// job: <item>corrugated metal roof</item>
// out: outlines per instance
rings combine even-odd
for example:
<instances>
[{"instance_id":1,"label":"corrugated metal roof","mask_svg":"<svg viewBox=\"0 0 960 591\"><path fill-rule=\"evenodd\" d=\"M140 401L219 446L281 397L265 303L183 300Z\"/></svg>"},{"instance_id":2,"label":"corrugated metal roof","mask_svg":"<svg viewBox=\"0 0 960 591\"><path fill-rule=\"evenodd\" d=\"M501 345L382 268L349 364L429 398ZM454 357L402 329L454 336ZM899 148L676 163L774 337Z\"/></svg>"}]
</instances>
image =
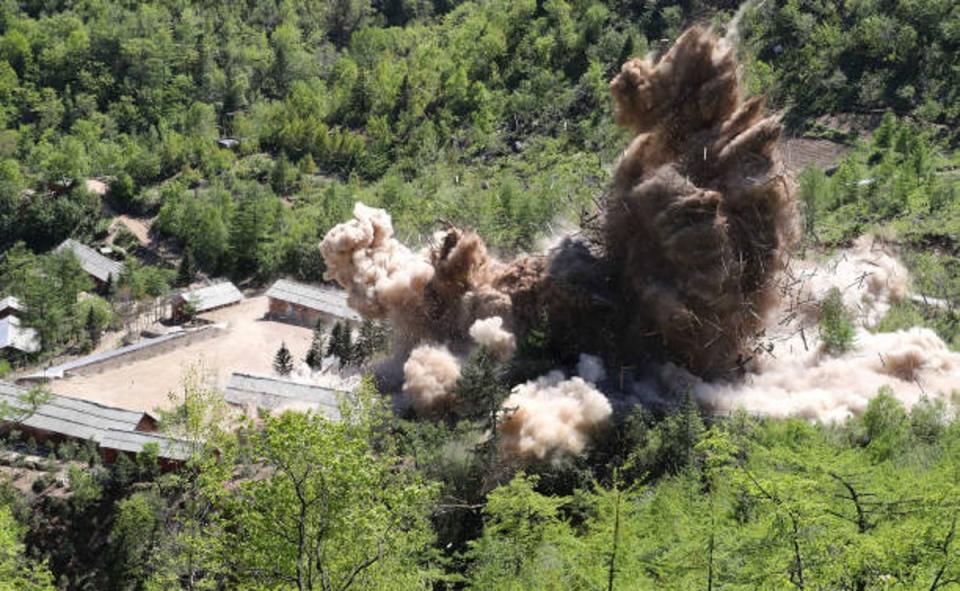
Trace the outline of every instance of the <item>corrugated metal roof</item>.
<instances>
[{"instance_id":1,"label":"corrugated metal roof","mask_svg":"<svg viewBox=\"0 0 960 591\"><path fill-rule=\"evenodd\" d=\"M192 447L189 442L161 435L141 432L110 429L104 435L100 443L100 448L136 453L141 453L145 445L151 443L157 443L160 458L182 461L189 459L192 454Z\"/></svg>"},{"instance_id":2,"label":"corrugated metal roof","mask_svg":"<svg viewBox=\"0 0 960 591\"><path fill-rule=\"evenodd\" d=\"M122 263L115 261L103 256L85 245L71 239L67 239L61 245L56 248L56 252L61 252L65 250L70 250L77 257L82 268L89 274L95 277L102 282L107 282L111 274L115 280L122 274L124 267Z\"/></svg>"},{"instance_id":3,"label":"corrugated metal roof","mask_svg":"<svg viewBox=\"0 0 960 591\"><path fill-rule=\"evenodd\" d=\"M102 405L97 403L53 394L47 403L40 405L20 422L22 426L73 438L94 441L102 448L140 453L145 443L156 442L159 447L159 457L181 461L190 457L190 447L187 442L157 434L134 431L146 413ZM10 383L0 381L0 400L15 409L26 411L31 409L19 398L27 391Z\"/></svg>"},{"instance_id":4,"label":"corrugated metal roof","mask_svg":"<svg viewBox=\"0 0 960 591\"><path fill-rule=\"evenodd\" d=\"M244 299L242 294L230 281L226 281L191 291L183 292L177 297L187 302L193 302L196 312L201 312L240 302Z\"/></svg>"},{"instance_id":5,"label":"corrugated metal roof","mask_svg":"<svg viewBox=\"0 0 960 591\"><path fill-rule=\"evenodd\" d=\"M224 399L229 403L241 406L252 405L259 408L278 409L289 406L306 406L311 407L330 419L340 420L339 399L345 392L310 384L305 384L278 378L239 373L233 373L224 392Z\"/></svg>"},{"instance_id":6,"label":"corrugated metal roof","mask_svg":"<svg viewBox=\"0 0 960 591\"><path fill-rule=\"evenodd\" d=\"M36 331L31 328L21 327L19 319L13 316L0 318L0 349L11 348L28 353L34 353L40 349L40 344Z\"/></svg>"},{"instance_id":7,"label":"corrugated metal roof","mask_svg":"<svg viewBox=\"0 0 960 591\"><path fill-rule=\"evenodd\" d=\"M81 439L100 441L105 431L109 429L134 430L143 417L143 413L101 405L93 402L57 395L53 395L49 402L41 405L29 416L22 421L23 426L43 430ZM5 402L13 408L26 411L30 409L19 399L27 390L5 382L0 382L0 401Z\"/></svg>"},{"instance_id":8,"label":"corrugated metal roof","mask_svg":"<svg viewBox=\"0 0 960 591\"><path fill-rule=\"evenodd\" d=\"M267 297L292 303L329 314L336 317L354 321L361 321L361 316L347 305L347 293L341 290L305 284L284 279L280 279L274 283L266 293Z\"/></svg>"},{"instance_id":9,"label":"corrugated metal roof","mask_svg":"<svg viewBox=\"0 0 960 591\"><path fill-rule=\"evenodd\" d=\"M21 303L18 298L11 296L0 299L0 312L2 312L9 309L18 312L23 310L23 307Z\"/></svg>"}]
</instances>

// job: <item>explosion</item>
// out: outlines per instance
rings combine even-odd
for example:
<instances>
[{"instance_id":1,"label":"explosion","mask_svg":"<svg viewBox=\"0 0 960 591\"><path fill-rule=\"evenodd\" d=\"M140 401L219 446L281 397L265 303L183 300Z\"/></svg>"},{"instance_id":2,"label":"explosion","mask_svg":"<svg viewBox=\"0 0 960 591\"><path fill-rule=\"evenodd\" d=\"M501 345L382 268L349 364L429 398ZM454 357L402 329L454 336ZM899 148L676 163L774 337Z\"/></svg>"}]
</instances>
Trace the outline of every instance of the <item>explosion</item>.
<instances>
[{"instance_id":1,"label":"explosion","mask_svg":"<svg viewBox=\"0 0 960 591\"><path fill-rule=\"evenodd\" d=\"M546 310L555 341L566 343L565 357L572 361L583 351L602 353L626 364L662 356L706 377L731 376L741 369L750 344L776 300L774 276L783 268L784 254L795 238L796 211L775 152L781 124L774 118L763 118L763 99L741 100L732 51L712 35L698 28L687 31L661 61L630 60L611 84L617 121L638 134L618 162L596 254L583 243L567 240L543 256L523 256L506 264L492 257L477 234L455 228L437 234L425 250L415 254L395 240L388 214L357 203L353 219L332 229L320 244L328 274L349 291L351 303L365 316L389 319L414 341L429 340L461 349L474 322L497 316L508 331L522 336ZM605 351L611 329L615 335L615 351Z\"/></svg>"},{"instance_id":2,"label":"explosion","mask_svg":"<svg viewBox=\"0 0 960 591\"><path fill-rule=\"evenodd\" d=\"M403 392L410 398L415 409L421 413L435 412L449 406L453 399L453 390L460 376L461 363L445 346L421 345L414 349L403 366L404 378Z\"/></svg>"},{"instance_id":3,"label":"explosion","mask_svg":"<svg viewBox=\"0 0 960 591\"><path fill-rule=\"evenodd\" d=\"M562 372L555 371L538 379L515 387L503 405L503 422L498 425L501 451L510 456L525 460L552 461L567 453L577 455L583 452L593 434L605 427L612 413L612 408L608 399L591 384L581 377L566 379Z\"/></svg>"},{"instance_id":4,"label":"explosion","mask_svg":"<svg viewBox=\"0 0 960 591\"><path fill-rule=\"evenodd\" d=\"M619 391L612 392L616 408L630 408L624 401L663 399L680 389L692 390L701 402L718 411L741 406L765 414L837 419L861 411L880 386L890 386L908 405L926 390L939 391L959 382L960 362L931 331L915 330L879 336L870 332L892 303L906 296L907 273L892 253L864 242L827 263L787 260L798 235L798 211L777 148L781 127L778 117L766 116L763 97L742 98L732 48L709 32L693 27L659 60L631 59L610 83L616 121L635 134L616 165L611 188L586 239L564 238L543 254L502 261L492 256L477 233L453 227L435 234L422 250L414 252L395 239L389 214L357 203L353 219L332 228L320 245L329 277L348 290L350 304L366 317L390 320L404 340L395 351L404 368L403 390L419 413L450 408L461 365L475 346L484 346L504 363L516 355L517 345L545 316L552 357L561 368L579 363L581 377L566 378L562 369L515 387L503 408L501 452L526 460L552 460L560 454L580 454L612 417L611 401L595 385L604 381L603 364L581 355L588 352L621 369ZM858 324L854 350L839 358L826 355L815 339L820 300L830 287L839 287ZM626 381L624 368L641 368Z\"/></svg>"},{"instance_id":5,"label":"explosion","mask_svg":"<svg viewBox=\"0 0 960 591\"><path fill-rule=\"evenodd\" d=\"M797 212L775 150L782 126L775 117L764 117L764 98L741 99L732 49L696 27L686 32L658 64L637 59L627 62L611 84L617 122L638 133L624 153L615 171L612 194L606 206L604 234L608 265L617 283L625 341L635 347L651 339L666 349L669 359L704 377L730 377L743 368L747 348L777 302L775 278L784 265L786 252L796 239Z\"/></svg>"},{"instance_id":6,"label":"explosion","mask_svg":"<svg viewBox=\"0 0 960 591\"><path fill-rule=\"evenodd\" d=\"M868 236L863 236L853 246L822 262L791 261L782 280L783 296L773 317L778 320L766 328L766 342L759 346L756 367L742 382L726 383L704 382L673 366L664 367L665 382L687 385L703 403L716 411L725 411L740 407L754 413L776 417L797 416L824 421L841 421L860 414L881 388L886 388L909 409L924 396L949 395L960 386L960 354L952 352L934 332L925 328L912 328L889 333L875 333L873 329L893 305L908 300L908 273L891 249ZM825 351L819 337L819 303L830 289L838 289L856 330L852 349L835 357Z\"/></svg>"}]
</instances>

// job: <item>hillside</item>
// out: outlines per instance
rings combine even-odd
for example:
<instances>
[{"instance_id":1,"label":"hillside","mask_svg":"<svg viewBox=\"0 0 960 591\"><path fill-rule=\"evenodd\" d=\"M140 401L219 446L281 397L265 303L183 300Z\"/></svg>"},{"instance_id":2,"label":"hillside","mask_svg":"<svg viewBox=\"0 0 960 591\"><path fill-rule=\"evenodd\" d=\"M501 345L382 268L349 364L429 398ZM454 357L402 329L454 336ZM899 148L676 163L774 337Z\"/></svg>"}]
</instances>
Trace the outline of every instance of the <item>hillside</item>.
<instances>
[{"instance_id":1,"label":"hillside","mask_svg":"<svg viewBox=\"0 0 960 591\"><path fill-rule=\"evenodd\" d=\"M960 360L960 6L951 1L504 0L34 1L0 3L0 291L2 334L28 336L0 352L0 380L21 380L17 404L0 403L0 590L317 589L948 589L960 585L957 527ZM158 440L190 444L186 461L152 445L118 453L99 437L46 437L43 406L60 395L145 411ZM199 324L212 334L168 352L36 385L36 373L162 335L191 335ZM271 406L230 403L223 390L233 376L256 373L273 388ZM200 301L175 294L230 279L239 300L197 312ZM325 390L340 405L274 404L283 390ZM118 273L99 277L60 244L73 240ZM306 297L329 298L342 316L304 319ZM264 291L280 277L299 282L299 300L279 302Z\"/></svg>"}]
</instances>

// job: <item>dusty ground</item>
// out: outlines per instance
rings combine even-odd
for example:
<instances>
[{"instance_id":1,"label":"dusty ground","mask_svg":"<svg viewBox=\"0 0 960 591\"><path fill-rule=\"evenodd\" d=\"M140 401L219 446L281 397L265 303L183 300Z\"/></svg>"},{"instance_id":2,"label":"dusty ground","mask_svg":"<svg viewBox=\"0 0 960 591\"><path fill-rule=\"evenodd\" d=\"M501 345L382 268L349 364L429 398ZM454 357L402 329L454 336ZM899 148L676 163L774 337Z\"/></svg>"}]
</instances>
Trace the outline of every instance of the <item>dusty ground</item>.
<instances>
[{"instance_id":1,"label":"dusty ground","mask_svg":"<svg viewBox=\"0 0 960 591\"><path fill-rule=\"evenodd\" d=\"M233 371L271 373L274 356L282 342L286 342L296 362L302 360L310 345L312 333L309 329L277 322L262 320L268 306L266 297L249 298L241 304L205 314L203 318L228 325L226 331L220 336L177 349L158 356L95 374L53 381L50 385L56 393L135 410L151 410L157 407L170 407L168 392L179 388L184 371L199 361L210 372L218 388L223 388Z\"/></svg>"},{"instance_id":2,"label":"dusty ground","mask_svg":"<svg viewBox=\"0 0 960 591\"><path fill-rule=\"evenodd\" d=\"M842 144L822 139L792 138L781 143L781 149L785 165L792 174L796 175L804 171L808 166L813 165L823 168L828 168L835 165L849 152L851 148Z\"/></svg>"},{"instance_id":3,"label":"dusty ground","mask_svg":"<svg viewBox=\"0 0 960 591\"><path fill-rule=\"evenodd\" d=\"M150 230L150 226L152 222L150 219L133 217L128 215L116 215L114 225L110 228L115 231L117 223L122 224L136 237L142 246L148 247L151 245Z\"/></svg>"}]
</instances>

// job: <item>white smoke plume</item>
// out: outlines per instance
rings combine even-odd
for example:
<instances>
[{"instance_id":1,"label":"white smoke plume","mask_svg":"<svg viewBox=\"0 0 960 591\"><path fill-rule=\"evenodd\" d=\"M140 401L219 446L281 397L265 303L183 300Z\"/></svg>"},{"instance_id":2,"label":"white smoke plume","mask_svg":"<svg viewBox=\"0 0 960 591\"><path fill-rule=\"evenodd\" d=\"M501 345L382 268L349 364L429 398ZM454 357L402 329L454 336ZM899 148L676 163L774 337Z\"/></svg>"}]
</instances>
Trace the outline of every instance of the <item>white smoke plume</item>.
<instances>
[{"instance_id":1,"label":"white smoke plume","mask_svg":"<svg viewBox=\"0 0 960 591\"><path fill-rule=\"evenodd\" d=\"M595 356L587 354L581 354L577 366L577 373L581 378L590 383L597 384L606 379L606 372L602 360Z\"/></svg>"},{"instance_id":2,"label":"white smoke plume","mask_svg":"<svg viewBox=\"0 0 960 591\"><path fill-rule=\"evenodd\" d=\"M754 369L742 382L716 383L705 382L672 365L665 366L664 377L676 387L691 387L698 399L717 412L740 407L757 414L776 417L797 416L829 422L840 421L862 413L881 388L886 386L908 409L923 396L949 396L960 387L960 354L951 352L943 341L930 329L916 328L889 333L876 333L871 331L894 304L908 298L909 275L891 248L866 235L851 248L842 250L825 261L792 261L786 274L783 297L778 310L768 323L769 350L761 350ZM819 303L831 288L839 289L856 328L852 350L833 357L823 349L818 334Z\"/></svg>"},{"instance_id":3,"label":"white smoke plume","mask_svg":"<svg viewBox=\"0 0 960 591\"><path fill-rule=\"evenodd\" d=\"M325 277L335 280L348 290L348 304L366 317L385 318L393 310L400 308L416 308L423 299L423 289L434 276L434 268L425 257L413 252L394 238L391 217L383 210L368 207L358 201L354 209L354 219L336 226L326 234L319 247L328 268Z\"/></svg>"},{"instance_id":4,"label":"white smoke plume","mask_svg":"<svg viewBox=\"0 0 960 591\"><path fill-rule=\"evenodd\" d=\"M475 321L469 330L470 336L475 343L486 348L502 361L509 359L516 347L516 343L514 335L503 328L503 319L498 316L492 317Z\"/></svg>"},{"instance_id":5,"label":"white smoke plume","mask_svg":"<svg viewBox=\"0 0 960 591\"><path fill-rule=\"evenodd\" d=\"M459 360L444 346L422 345L414 349L403 366L404 378L403 391L410 399L415 409L420 413L434 412L452 403L453 397L453 390L460 376L461 365Z\"/></svg>"},{"instance_id":6,"label":"white smoke plume","mask_svg":"<svg viewBox=\"0 0 960 591\"><path fill-rule=\"evenodd\" d=\"M320 368L314 369L302 361L295 366L294 371L285 378L295 382L320 386L326 388L346 392L354 391L362 383L363 374L360 368L348 366L341 368L339 359L334 356L329 356L322 359Z\"/></svg>"},{"instance_id":7,"label":"white smoke plume","mask_svg":"<svg viewBox=\"0 0 960 591\"><path fill-rule=\"evenodd\" d=\"M727 384L702 382L674 367L668 367L667 373L680 371L689 379L696 397L715 410L721 411L742 408L754 413L775 417L797 416L828 422L841 422L849 417L862 414L871 398L876 396L880 388L887 386L908 409L923 397L949 395L960 386L960 354L949 351L941 339L929 329L914 328L899 332L874 334L864 330L858 331L855 348L844 355L833 357L818 349L803 355L790 355L770 360L759 373L748 376L744 383Z\"/></svg>"},{"instance_id":8,"label":"white smoke plume","mask_svg":"<svg viewBox=\"0 0 960 591\"><path fill-rule=\"evenodd\" d=\"M841 292L845 306L859 325L872 329L883 318L893 304L903 301L907 297L909 286L909 274L890 246L870 235L859 237L851 249L843 249L825 261L805 260L796 259L790 262L781 281L783 287L781 300L773 315L773 320L788 328L800 325L807 325L816 321L819 303L831 289L836 288ZM782 322L785 317L790 320Z\"/></svg>"},{"instance_id":9,"label":"white smoke plume","mask_svg":"<svg viewBox=\"0 0 960 591\"><path fill-rule=\"evenodd\" d=\"M607 398L592 385L580 377L566 378L562 372L555 371L535 380L516 386L503 404L503 419L498 428L501 452L508 456L524 461L554 461L566 454L579 455L584 452L593 435L608 424L613 409Z\"/></svg>"}]
</instances>

